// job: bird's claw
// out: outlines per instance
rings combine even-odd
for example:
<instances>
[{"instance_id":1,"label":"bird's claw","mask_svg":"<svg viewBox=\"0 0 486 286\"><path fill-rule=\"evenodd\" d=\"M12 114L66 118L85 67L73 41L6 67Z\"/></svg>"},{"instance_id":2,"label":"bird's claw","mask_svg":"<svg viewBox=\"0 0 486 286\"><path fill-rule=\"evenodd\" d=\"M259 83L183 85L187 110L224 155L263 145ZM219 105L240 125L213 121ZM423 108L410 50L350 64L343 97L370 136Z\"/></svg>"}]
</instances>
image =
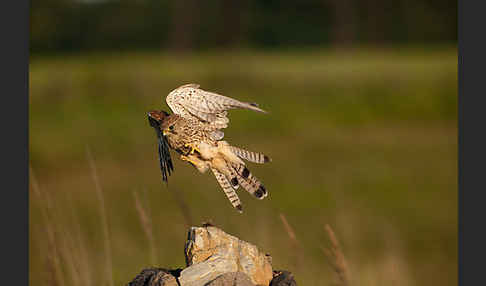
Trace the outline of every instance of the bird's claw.
<instances>
[{"instance_id":1,"label":"bird's claw","mask_svg":"<svg viewBox=\"0 0 486 286\"><path fill-rule=\"evenodd\" d=\"M188 156L184 155L181 155L180 158L182 161L186 161L188 162L195 167L201 172L204 172L204 165L200 164L203 163L196 158L192 158Z\"/></svg>"},{"instance_id":2,"label":"bird's claw","mask_svg":"<svg viewBox=\"0 0 486 286\"><path fill-rule=\"evenodd\" d=\"M180 158L182 161L186 161L194 165L195 165L195 162L188 157L189 156L181 155Z\"/></svg>"},{"instance_id":3,"label":"bird's claw","mask_svg":"<svg viewBox=\"0 0 486 286\"><path fill-rule=\"evenodd\" d=\"M200 152L200 150L196 147L195 147L190 144L185 144L184 146L189 148L192 150L188 153L192 155L193 154L197 151L199 154Z\"/></svg>"}]
</instances>

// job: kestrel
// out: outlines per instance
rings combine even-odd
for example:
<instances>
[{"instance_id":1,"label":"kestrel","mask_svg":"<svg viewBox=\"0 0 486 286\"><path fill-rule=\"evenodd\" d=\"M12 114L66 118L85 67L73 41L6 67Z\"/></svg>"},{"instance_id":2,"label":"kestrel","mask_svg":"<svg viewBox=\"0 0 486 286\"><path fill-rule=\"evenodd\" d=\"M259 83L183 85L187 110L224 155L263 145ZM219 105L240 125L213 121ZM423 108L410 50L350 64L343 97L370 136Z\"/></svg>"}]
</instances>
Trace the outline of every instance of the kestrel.
<instances>
[{"instance_id":1,"label":"kestrel","mask_svg":"<svg viewBox=\"0 0 486 286\"><path fill-rule=\"evenodd\" d=\"M260 200L268 195L266 188L248 169L242 159L259 164L270 162L270 158L263 154L246 150L233 146L222 140L225 133L221 130L228 126L227 111L231 109L246 109L266 113L254 103L241 102L235 99L200 89L198 84L186 84L170 92L166 98L166 102L172 111L171 115L161 110L155 110L148 112L148 119L151 126L155 129L158 139L159 158L163 181L167 182L168 175L174 170L169 150L171 148L180 154L180 159L189 162L199 171L203 173L210 169L232 205L240 212L242 212L241 202L235 191L240 185L251 194Z\"/></svg>"}]
</instances>

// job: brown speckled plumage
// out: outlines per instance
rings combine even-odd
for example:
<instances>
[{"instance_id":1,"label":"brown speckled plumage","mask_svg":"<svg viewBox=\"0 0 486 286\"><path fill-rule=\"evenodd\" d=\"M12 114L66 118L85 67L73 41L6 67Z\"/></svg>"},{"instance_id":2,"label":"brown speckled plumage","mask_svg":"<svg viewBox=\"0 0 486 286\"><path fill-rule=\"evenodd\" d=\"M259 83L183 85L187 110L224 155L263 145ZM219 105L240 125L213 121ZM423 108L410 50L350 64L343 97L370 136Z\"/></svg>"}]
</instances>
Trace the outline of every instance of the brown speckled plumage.
<instances>
[{"instance_id":1,"label":"brown speckled plumage","mask_svg":"<svg viewBox=\"0 0 486 286\"><path fill-rule=\"evenodd\" d=\"M176 114L172 114L163 121L161 125L161 130L167 138L171 148L175 150L185 150L188 148L187 145L192 145L197 146L201 142L205 142L212 145L217 146L216 141L211 138L209 133L204 129L204 125L200 121L189 118L185 118L180 116ZM183 154L187 154L189 152L182 152Z\"/></svg>"}]
</instances>

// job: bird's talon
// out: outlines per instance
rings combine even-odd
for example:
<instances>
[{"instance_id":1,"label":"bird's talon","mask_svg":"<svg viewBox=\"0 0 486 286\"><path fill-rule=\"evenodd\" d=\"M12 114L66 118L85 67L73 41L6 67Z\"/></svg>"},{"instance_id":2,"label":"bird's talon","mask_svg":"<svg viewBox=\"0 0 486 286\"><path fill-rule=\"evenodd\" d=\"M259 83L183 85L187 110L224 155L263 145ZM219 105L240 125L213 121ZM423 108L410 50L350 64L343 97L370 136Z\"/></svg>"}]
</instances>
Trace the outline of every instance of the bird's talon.
<instances>
[{"instance_id":1,"label":"bird's talon","mask_svg":"<svg viewBox=\"0 0 486 286\"><path fill-rule=\"evenodd\" d=\"M185 147L187 147L191 149L189 153L190 154L192 155L193 154L197 151L199 154L200 152L200 150L198 148L186 143L184 146Z\"/></svg>"}]
</instances>

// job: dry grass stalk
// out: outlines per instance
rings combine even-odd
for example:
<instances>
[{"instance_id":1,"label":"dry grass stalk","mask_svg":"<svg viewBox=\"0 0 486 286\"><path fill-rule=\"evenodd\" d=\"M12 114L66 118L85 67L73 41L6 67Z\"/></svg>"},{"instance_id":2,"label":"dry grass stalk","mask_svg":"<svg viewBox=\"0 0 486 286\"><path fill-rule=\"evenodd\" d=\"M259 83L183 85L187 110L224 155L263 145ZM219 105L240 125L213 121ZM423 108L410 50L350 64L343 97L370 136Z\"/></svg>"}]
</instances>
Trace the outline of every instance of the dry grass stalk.
<instances>
[{"instance_id":1,"label":"dry grass stalk","mask_svg":"<svg viewBox=\"0 0 486 286\"><path fill-rule=\"evenodd\" d=\"M105 263L106 267L106 276L108 280L108 286L114 286L113 278L111 250L110 238L109 235L107 218L103 193L100 185L98 177L95 163L90 151L89 147L87 145L86 150L87 156L91 169L96 191L100 209L101 213L101 219L104 237L105 259L106 259Z\"/></svg>"},{"instance_id":2,"label":"dry grass stalk","mask_svg":"<svg viewBox=\"0 0 486 286\"><path fill-rule=\"evenodd\" d=\"M280 218L283 224L288 235L292 242L295 246L300 246L300 245L297 239L294 231L288 222L284 214L280 213Z\"/></svg>"},{"instance_id":3,"label":"dry grass stalk","mask_svg":"<svg viewBox=\"0 0 486 286\"><path fill-rule=\"evenodd\" d=\"M45 216L49 222L52 239L49 240L50 246L57 258L55 263L59 263L59 272L62 280L60 284L65 282L62 270L62 265L64 265L67 272L67 277L70 277L72 281L70 284L75 286L79 284L80 280L79 279L80 275L74 261L74 253L73 241L70 237L69 233L65 227L56 227L55 223L60 221L55 219L61 216L54 211L56 210L53 206L52 200L48 192L41 192L36 179L33 175L33 185L38 195L43 195L45 203ZM50 269L54 269L51 266Z\"/></svg>"},{"instance_id":4,"label":"dry grass stalk","mask_svg":"<svg viewBox=\"0 0 486 286\"><path fill-rule=\"evenodd\" d=\"M74 229L75 237L70 236L71 246L72 251L77 259L76 258L77 266L78 271L79 269L79 274L80 284L86 286L92 285L91 278L91 270L89 265L89 259L87 255L87 251L82 236L80 223L75 211L70 193L67 193L68 202L71 213Z\"/></svg>"},{"instance_id":5,"label":"dry grass stalk","mask_svg":"<svg viewBox=\"0 0 486 286\"><path fill-rule=\"evenodd\" d=\"M189 227L193 225L192 222L193 222L191 214L189 208L186 203L183 197L183 194L181 190L172 190L167 186L167 187L173 194L177 204L181 211L184 217L186 223L186 227Z\"/></svg>"},{"instance_id":6,"label":"dry grass stalk","mask_svg":"<svg viewBox=\"0 0 486 286\"><path fill-rule=\"evenodd\" d=\"M46 268L47 266L47 271L50 275L49 280L51 280L46 283L49 285L66 285L65 283L61 265L60 257L58 253L59 251L57 247L56 238L53 225L51 219L50 213L51 207L50 199L47 194L42 193L35 176L32 168L30 165L30 176L32 185L32 189L37 198L40 202L45 202L44 207L41 207L41 214L43 218L46 228L48 244L47 247L48 251L47 256L47 261Z\"/></svg>"},{"instance_id":7,"label":"dry grass stalk","mask_svg":"<svg viewBox=\"0 0 486 286\"><path fill-rule=\"evenodd\" d=\"M343 253L339 242L334 232L330 226L327 223L325 226L325 231L327 232L329 239L331 243L331 249L322 248L323 252L328 258L330 263L334 270L337 274L342 285L349 285L350 281L350 277L349 270L346 260Z\"/></svg>"},{"instance_id":8,"label":"dry grass stalk","mask_svg":"<svg viewBox=\"0 0 486 286\"><path fill-rule=\"evenodd\" d=\"M280 212L280 218L289 237L291 242L291 247L293 251L293 255L294 259L293 264L293 268L297 271L295 272L300 272L301 268L304 263L303 249L302 248L300 243L297 238L293 229L289 223L288 222L284 214Z\"/></svg>"},{"instance_id":9,"label":"dry grass stalk","mask_svg":"<svg viewBox=\"0 0 486 286\"><path fill-rule=\"evenodd\" d=\"M50 285L55 286L63 285L64 281L62 275L62 273L60 273L60 269L58 268L57 263L55 258L57 254L56 253L56 248L54 242L53 244L51 240L48 240L47 247L47 251L48 253L46 257L47 262L45 265L46 269L46 273L48 274L46 281L46 285Z\"/></svg>"},{"instance_id":10,"label":"dry grass stalk","mask_svg":"<svg viewBox=\"0 0 486 286\"><path fill-rule=\"evenodd\" d=\"M92 285L91 271L90 266L87 250L84 241L82 237L81 229L79 221L76 220L76 243L79 247L79 262L80 272L84 274L80 276L83 278L83 285L89 286Z\"/></svg>"},{"instance_id":11,"label":"dry grass stalk","mask_svg":"<svg viewBox=\"0 0 486 286\"><path fill-rule=\"evenodd\" d=\"M76 256L72 238L69 232L62 228L61 234L64 239L60 239L61 243L60 244L60 253L67 268L69 272L72 282L70 285L77 286L80 282L80 278L79 268L75 264L73 256Z\"/></svg>"},{"instance_id":12,"label":"dry grass stalk","mask_svg":"<svg viewBox=\"0 0 486 286\"><path fill-rule=\"evenodd\" d=\"M133 194L135 199L135 205L142 227L147 238L149 242L151 258L151 262L154 267L156 264L156 253L155 242L153 232L153 228L152 221L150 217L149 212L145 210L141 203L141 202L138 195L134 190Z\"/></svg>"}]
</instances>

